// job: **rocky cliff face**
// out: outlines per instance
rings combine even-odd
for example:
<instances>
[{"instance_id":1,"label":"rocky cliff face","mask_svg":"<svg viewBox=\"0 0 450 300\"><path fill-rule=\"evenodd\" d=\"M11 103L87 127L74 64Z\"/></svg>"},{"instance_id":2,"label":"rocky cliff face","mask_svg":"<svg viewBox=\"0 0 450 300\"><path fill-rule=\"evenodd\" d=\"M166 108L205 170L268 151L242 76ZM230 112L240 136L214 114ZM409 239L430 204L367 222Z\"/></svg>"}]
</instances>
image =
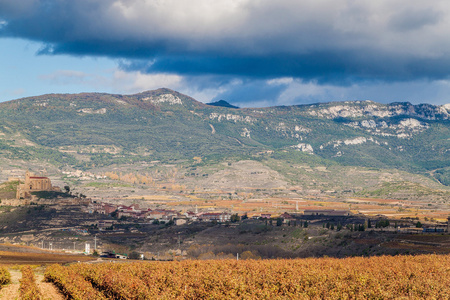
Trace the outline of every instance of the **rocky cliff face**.
<instances>
[{"instance_id":1,"label":"rocky cliff face","mask_svg":"<svg viewBox=\"0 0 450 300\"><path fill-rule=\"evenodd\" d=\"M427 120L448 120L450 116L450 104L438 106L427 104L414 105L410 103L394 103L386 105L379 104L371 101L357 101L353 102L335 103L323 105L311 106L308 110L309 115L314 116L332 119L341 117L342 118L360 118L367 117L390 118L400 116L407 116L419 118Z\"/></svg>"}]
</instances>

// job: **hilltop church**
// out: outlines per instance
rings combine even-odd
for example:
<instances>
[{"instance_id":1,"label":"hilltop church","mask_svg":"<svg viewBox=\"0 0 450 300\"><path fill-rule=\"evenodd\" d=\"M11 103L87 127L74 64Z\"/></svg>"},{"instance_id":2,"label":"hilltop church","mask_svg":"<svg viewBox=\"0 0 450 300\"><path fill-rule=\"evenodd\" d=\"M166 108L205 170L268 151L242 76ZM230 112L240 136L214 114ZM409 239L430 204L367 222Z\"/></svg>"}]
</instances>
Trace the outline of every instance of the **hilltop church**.
<instances>
[{"instance_id":1,"label":"hilltop church","mask_svg":"<svg viewBox=\"0 0 450 300\"><path fill-rule=\"evenodd\" d=\"M19 199L24 199L31 198L31 193L41 191L60 191L60 187L52 187L51 180L47 177L35 176L32 172L27 171L25 175L25 184L19 184L17 189L16 198Z\"/></svg>"}]
</instances>

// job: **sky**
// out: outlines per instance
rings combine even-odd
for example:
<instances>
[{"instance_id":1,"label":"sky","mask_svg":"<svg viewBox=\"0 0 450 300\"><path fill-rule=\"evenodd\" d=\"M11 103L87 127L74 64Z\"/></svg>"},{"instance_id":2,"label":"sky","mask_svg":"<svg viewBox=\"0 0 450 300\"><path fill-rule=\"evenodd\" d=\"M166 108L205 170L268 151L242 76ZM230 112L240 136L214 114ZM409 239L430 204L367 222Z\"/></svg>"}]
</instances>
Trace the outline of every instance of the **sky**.
<instances>
[{"instance_id":1,"label":"sky","mask_svg":"<svg viewBox=\"0 0 450 300\"><path fill-rule=\"evenodd\" d=\"M255 107L302 104L333 101L370 100L385 103L395 102L428 103L440 105L450 103L450 2L446 0L423 1L417 0L190 0L0 0L0 102L25 97L53 93L101 92L119 94L130 94L165 87L181 92L203 102L210 102L222 99L242 107Z\"/></svg>"}]
</instances>

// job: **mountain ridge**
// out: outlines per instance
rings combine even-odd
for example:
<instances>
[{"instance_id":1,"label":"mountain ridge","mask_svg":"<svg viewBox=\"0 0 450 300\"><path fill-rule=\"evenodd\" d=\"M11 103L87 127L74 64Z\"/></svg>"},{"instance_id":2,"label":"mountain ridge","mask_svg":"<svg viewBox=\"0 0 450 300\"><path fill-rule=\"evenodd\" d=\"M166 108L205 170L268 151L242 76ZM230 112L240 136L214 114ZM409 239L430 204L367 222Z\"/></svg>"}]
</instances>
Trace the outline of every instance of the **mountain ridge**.
<instances>
[{"instance_id":1,"label":"mountain ridge","mask_svg":"<svg viewBox=\"0 0 450 300\"><path fill-rule=\"evenodd\" d=\"M308 104L251 108L228 107L220 105L215 107L234 108L239 111L246 112L253 112L257 110L263 111L273 109L287 110L298 109L309 109L309 111L320 110L317 114L318 117L334 118L359 117L367 116L380 117L412 116L428 120L433 120L437 119L448 120L450 117L450 104L436 105L424 103L415 105L408 102L394 102L385 104L379 103L370 100L336 101ZM119 102L123 101L131 105L135 105L139 107L151 109L159 109L158 105L154 105L156 100L160 104L164 103L175 104L179 100L168 99L152 100L152 97L159 97L162 95L172 95L177 98L187 100L191 107L203 108L207 105L212 106L210 102L206 104L196 100L189 96L167 88L160 88L155 90L150 90L128 95L101 93L55 94L46 94L38 96L28 97L11 100L0 103L0 107L19 104L20 102L49 100L53 98L74 99L79 99L89 98L89 101L95 100L107 103L113 99ZM361 107L359 111L355 109L355 105ZM333 110L327 110L330 106Z\"/></svg>"},{"instance_id":2,"label":"mountain ridge","mask_svg":"<svg viewBox=\"0 0 450 300\"><path fill-rule=\"evenodd\" d=\"M207 105L181 93L164 88L131 95L123 95L102 93L52 94L23 98L0 103L0 157L14 160L33 159L44 159L60 167L65 165L77 168L105 167L114 164L126 164L158 160L166 161L191 159L195 157L203 157L205 161L221 161L234 157L249 159L265 159L269 157L281 157L285 160L302 161L322 160L343 165L376 168L394 168L428 175L445 184L450 184L450 105L412 104L407 102L384 104L368 101L347 101L276 107L234 109Z\"/></svg>"}]
</instances>

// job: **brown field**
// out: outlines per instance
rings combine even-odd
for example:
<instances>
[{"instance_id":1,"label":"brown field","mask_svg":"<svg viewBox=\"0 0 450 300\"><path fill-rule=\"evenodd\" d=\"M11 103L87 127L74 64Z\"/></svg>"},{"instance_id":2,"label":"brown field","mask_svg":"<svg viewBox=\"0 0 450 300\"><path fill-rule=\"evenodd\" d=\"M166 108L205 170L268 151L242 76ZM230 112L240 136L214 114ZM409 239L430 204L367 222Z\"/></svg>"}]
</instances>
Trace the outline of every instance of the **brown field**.
<instances>
[{"instance_id":1,"label":"brown field","mask_svg":"<svg viewBox=\"0 0 450 300\"><path fill-rule=\"evenodd\" d=\"M22 246L10 245L0 244L0 249L8 249L8 251L0 251L0 265L38 265L58 263L68 263L82 261L82 262L91 261L93 257L82 255L74 255L57 252L46 252L37 248Z\"/></svg>"},{"instance_id":2,"label":"brown field","mask_svg":"<svg viewBox=\"0 0 450 300\"><path fill-rule=\"evenodd\" d=\"M384 247L394 249L404 249L412 251L422 251L422 253L426 253L445 254L450 254L450 248L439 247L431 245L415 244L408 242L393 241L391 242L387 242L382 245Z\"/></svg>"}]
</instances>

